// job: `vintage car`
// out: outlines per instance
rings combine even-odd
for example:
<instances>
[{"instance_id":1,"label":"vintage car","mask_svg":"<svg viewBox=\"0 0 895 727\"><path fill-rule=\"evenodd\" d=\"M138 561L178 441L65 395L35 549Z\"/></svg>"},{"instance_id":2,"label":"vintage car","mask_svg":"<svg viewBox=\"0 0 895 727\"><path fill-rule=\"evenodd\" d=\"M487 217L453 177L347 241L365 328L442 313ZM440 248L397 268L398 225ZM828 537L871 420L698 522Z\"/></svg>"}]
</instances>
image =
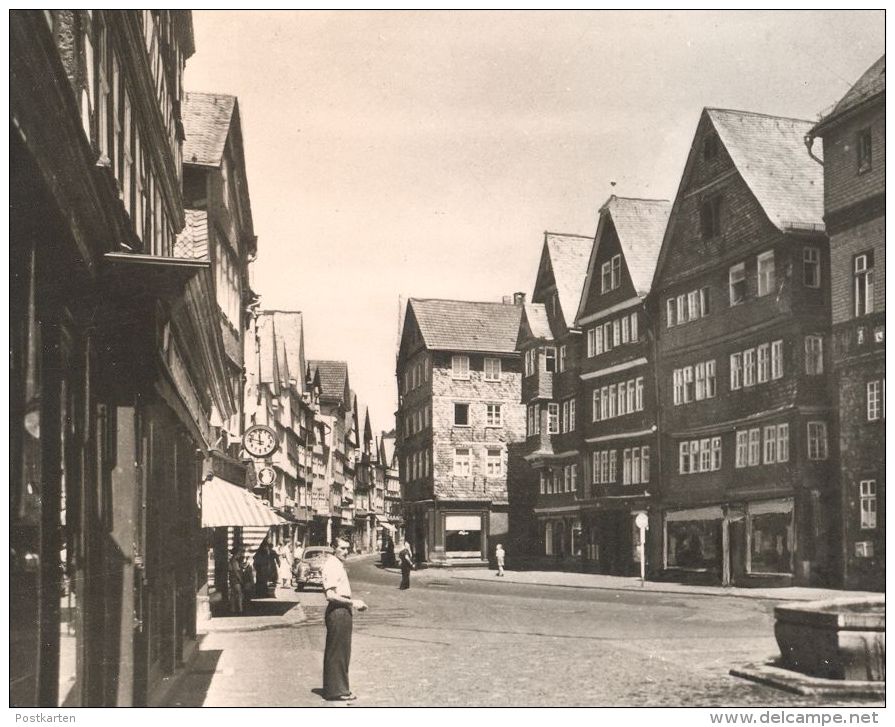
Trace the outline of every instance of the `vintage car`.
<instances>
[{"instance_id":1,"label":"vintage car","mask_svg":"<svg viewBox=\"0 0 895 727\"><path fill-rule=\"evenodd\" d=\"M297 591L302 591L307 586L312 585L322 587L322 569L327 557L333 553L333 548L326 546L308 546L304 551L302 557L293 564L293 581Z\"/></svg>"}]
</instances>

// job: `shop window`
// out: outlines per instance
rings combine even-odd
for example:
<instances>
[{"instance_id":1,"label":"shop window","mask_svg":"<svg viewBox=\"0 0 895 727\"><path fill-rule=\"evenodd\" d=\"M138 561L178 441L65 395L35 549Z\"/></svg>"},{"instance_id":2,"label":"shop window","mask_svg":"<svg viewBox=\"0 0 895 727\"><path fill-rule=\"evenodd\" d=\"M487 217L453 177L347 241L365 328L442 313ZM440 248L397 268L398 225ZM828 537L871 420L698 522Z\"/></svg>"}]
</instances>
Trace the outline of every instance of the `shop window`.
<instances>
[{"instance_id":1,"label":"shop window","mask_svg":"<svg viewBox=\"0 0 895 727\"><path fill-rule=\"evenodd\" d=\"M692 520L690 521L667 521L667 563L669 567L705 570L714 570L719 567L720 559L721 520Z\"/></svg>"},{"instance_id":2,"label":"shop window","mask_svg":"<svg viewBox=\"0 0 895 727\"><path fill-rule=\"evenodd\" d=\"M445 551L450 552L473 553L480 553L482 544L481 535L482 528L480 515L445 515Z\"/></svg>"},{"instance_id":3,"label":"shop window","mask_svg":"<svg viewBox=\"0 0 895 727\"><path fill-rule=\"evenodd\" d=\"M766 513L752 515L749 519L750 543L750 573L792 573L792 516L791 512L781 512L779 513Z\"/></svg>"}]
</instances>

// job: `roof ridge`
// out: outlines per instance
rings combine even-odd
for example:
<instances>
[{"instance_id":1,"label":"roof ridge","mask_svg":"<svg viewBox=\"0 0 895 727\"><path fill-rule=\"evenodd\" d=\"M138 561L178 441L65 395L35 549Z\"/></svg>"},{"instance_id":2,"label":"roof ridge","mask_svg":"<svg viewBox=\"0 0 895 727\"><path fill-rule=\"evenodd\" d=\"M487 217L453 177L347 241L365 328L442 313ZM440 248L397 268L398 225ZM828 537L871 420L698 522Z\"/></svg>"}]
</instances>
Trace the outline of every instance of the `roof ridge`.
<instances>
[{"instance_id":1,"label":"roof ridge","mask_svg":"<svg viewBox=\"0 0 895 727\"><path fill-rule=\"evenodd\" d=\"M790 121L797 121L801 123L813 124L817 122L795 117L781 116L760 112L743 110L714 107L705 107L704 111L715 111L724 113L745 115L762 117L770 119Z\"/></svg>"},{"instance_id":2,"label":"roof ridge","mask_svg":"<svg viewBox=\"0 0 895 727\"><path fill-rule=\"evenodd\" d=\"M234 94L230 94L205 91L186 91L186 96L201 96L211 98L231 99L238 100L238 97Z\"/></svg>"},{"instance_id":3,"label":"roof ridge","mask_svg":"<svg viewBox=\"0 0 895 727\"><path fill-rule=\"evenodd\" d=\"M414 301L421 302L441 302L466 303L480 305L494 305L499 306L512 307L510 304L499 301L490 301L468 300L445 298L427 298L409 297L408 302Z\"/></svg>"},{"instance_id":4,"label":"roof ridge","mask_svg":"<svg viewBox=\"0 0 895 727\"><path fill-rule=\"evenodd\" d=\"M259 314L276 313L301 314L304 312L300 310L291 310L279 309L275 308L273 309L263 309L258 311Z\"/></svg>"},{"instance_id":5,"label":"roof ridge","mask_svg":"<svg viewBox=\"0 0 895 727\"><path fill-rule=\"evenodd\" d=\"M553 232L545 230L544 232L545 236L550 235L558 237L571 237L583 239L592 241L593 237L576 233L571 233Z\"/></svg>"}]
</instances>

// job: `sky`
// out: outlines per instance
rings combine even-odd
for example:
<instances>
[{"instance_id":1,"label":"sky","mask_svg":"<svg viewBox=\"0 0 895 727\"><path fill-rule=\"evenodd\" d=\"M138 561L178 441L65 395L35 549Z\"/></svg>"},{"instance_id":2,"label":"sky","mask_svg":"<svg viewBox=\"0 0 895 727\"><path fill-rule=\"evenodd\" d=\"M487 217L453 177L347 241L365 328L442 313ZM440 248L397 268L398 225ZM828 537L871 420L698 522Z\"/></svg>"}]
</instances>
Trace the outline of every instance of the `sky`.
<instances>
[{"instance_id":1,"label":"sky","mask_svg":"<svg viewBox=\"0 0 895 727\"><path fill-rule=\"evenodd\" d=\"M610 195L673 199L702 107L720 107L814 120L827 111L885 50L883 11L718 11L530 11L193 11L196 53L186 64L185 90L234 94L239 100L252 211L259 252L251 275L264 309L303 310L307 358L345 360L362 408L369 406L374 431L392 429L397 399L395 373L399 312L409 296L496 301L516 291L532 292L545 231L593 236L599 208Z\"/></svg>"}]
</instances>

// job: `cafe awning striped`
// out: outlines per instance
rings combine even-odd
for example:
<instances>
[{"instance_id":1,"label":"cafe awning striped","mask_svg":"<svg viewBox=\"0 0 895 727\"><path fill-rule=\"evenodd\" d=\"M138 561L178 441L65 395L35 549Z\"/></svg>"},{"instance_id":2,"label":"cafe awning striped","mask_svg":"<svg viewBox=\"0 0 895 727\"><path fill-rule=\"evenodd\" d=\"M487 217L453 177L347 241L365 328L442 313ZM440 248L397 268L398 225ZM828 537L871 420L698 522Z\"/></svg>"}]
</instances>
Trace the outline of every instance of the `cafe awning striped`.
<instances>
[{"instance_id":1,"label":"cafe awning striped","mask_svg":"<svg viewBox=\"0 0 895 727\"><path fill-rule=\"evenodd\" d=\"M202 527L250 526L272 526L287 523L285 520L253 494L244 488L231 484L216 476L202 484Z\"/></svg>"}]
</instances>

